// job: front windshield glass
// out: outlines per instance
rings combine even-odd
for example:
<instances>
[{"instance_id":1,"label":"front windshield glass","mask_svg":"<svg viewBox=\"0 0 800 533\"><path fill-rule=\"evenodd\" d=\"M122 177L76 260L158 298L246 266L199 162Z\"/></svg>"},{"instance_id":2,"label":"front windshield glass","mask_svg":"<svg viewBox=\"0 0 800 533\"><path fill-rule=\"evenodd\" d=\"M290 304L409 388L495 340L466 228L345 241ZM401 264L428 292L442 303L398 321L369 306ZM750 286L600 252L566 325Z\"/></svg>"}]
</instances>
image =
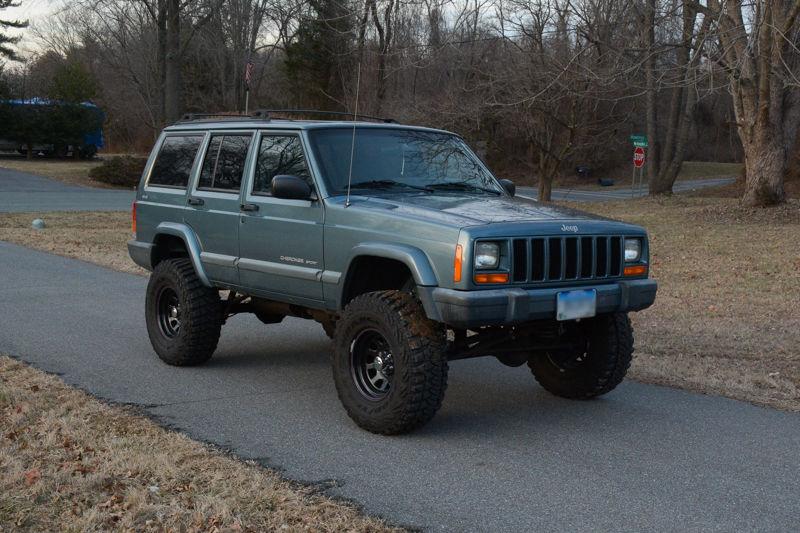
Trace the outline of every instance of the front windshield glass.
<instances>
[{"instance_id":1,"label":"front windshield glass","mask_svg":"<svg viewBox=\"0 0 800 533\"><path fill-rule=\"evenodd\" d=\"M465 191L479 194L502 195L502 188L480 163L478 159L460 138L453 135L415 130L372 128L356 128L353 154L352 189L378 189L402 192ZM347 187L353 131L350 127L310 130L309 136L324 179L332 194L346 193Z\"/></svg>"}]
</instances>

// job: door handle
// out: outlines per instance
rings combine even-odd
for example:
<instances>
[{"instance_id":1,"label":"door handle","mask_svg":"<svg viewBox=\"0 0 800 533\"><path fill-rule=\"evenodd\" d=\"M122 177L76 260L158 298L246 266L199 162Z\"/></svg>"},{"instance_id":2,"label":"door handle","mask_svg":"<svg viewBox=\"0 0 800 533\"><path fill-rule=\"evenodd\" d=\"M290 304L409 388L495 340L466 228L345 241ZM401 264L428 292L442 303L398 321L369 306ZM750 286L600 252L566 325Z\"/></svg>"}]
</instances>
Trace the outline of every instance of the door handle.
<instances>
[{"instance_id":1,"label":"door handle","mask_svg":"<svg viewBox=\"0 0 800 533\"><path fill-rule=\"evenodd\" d=\"M197 206L201 206L204 205L204 200L201 198L194 198L190 197L188 200L188 204Z\"/></svg>"},{"instance_id":2,"label":"door handle","mask_svg":"<svg viewBox=\"0 0 800 533\"><path fill-rule=\"evenodd\" d=\"M251 203L247 203L245 204L241 204L240 207L241 211L252 212L258 211L260 207L256 204Z\"/></svg>"}]
</instances>

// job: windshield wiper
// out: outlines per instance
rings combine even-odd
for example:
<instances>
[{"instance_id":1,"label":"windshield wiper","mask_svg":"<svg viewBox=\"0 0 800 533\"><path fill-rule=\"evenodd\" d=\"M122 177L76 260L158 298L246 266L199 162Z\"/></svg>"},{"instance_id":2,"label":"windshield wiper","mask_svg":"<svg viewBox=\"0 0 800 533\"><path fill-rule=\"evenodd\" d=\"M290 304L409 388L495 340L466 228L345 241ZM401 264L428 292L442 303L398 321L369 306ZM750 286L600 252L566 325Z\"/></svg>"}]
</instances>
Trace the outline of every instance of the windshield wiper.
<instances>
[{"instance_id":1,"label":"windshield wiper","mask_svg":"<svg viewBox=\"0 0 800 533\"><path fill-rule=\"evenodd\" d=\"M433 192L433 188L413 185L407 183L386 179L384 180L371 180L356 182L351 184L350 188L361 188L386 189L396 187L408 188L428 192Z\"/></svg>"},{"instance_id":2,"label":"windshield wiper","mask_svg":"<svg viewBox=\"0 0 800 533\"><path fill-rule=\"evenodd\" d=\"M502 194L501 192L494 189L478 186L465 181L460 182L447 182L428 185L429 189L446 190L467 190L487 192L498 195Z\"/></svg>"}]
</instances>

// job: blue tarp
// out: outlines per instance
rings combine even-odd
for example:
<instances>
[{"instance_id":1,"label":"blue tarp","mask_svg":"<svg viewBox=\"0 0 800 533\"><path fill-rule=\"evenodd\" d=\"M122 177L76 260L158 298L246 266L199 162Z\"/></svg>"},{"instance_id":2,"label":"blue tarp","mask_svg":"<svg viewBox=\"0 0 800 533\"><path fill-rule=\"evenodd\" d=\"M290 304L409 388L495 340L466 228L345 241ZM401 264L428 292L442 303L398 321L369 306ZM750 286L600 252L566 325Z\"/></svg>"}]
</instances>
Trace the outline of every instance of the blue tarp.
<instances>
[{"instance_id":1,"label":"blue tarp","mask_svg":"<svg viewBox=\"0 0 800 533\"><path fill-rule=\"evenodd\" d=\"M49 106L66 105L59 101L36 97L28 99L13 99L0 101L5 104L25 106L41 105L42 106ZM98 149L104 147L104 139L102 129L84 135L84 145L95 145ZM92 102L86 101L79 104L84 107L96 109L104 118L106 117L100 108Z\"/></svg>"}]
</instances>

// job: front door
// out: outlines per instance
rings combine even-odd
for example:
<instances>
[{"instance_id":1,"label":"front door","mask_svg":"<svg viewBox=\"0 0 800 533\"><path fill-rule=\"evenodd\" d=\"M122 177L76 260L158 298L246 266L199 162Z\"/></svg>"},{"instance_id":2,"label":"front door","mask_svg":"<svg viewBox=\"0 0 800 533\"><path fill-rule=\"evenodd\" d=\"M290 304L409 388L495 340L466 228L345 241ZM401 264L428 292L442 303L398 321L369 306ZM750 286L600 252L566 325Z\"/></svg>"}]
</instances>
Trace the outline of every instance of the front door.
<instances>
[{"instance_id":1,"label":"front door","mask_svg":"<svg viewBox=\"0 0 800 533\"><path fill-rule=\"evenodd\" d=\"M226 284L237 285L239 281L236 265L239 255L238 237L240 205L241 201L240 192L253 136L253 132L221 132L210 134L206 147L200 172L187 199L186 221L194 230L200 242L201 248L201 261L210 280Z\"/></svg>"},{"instance_id":2,"label":"front door","mask_svg":"<svg viewBox=\"0 0 800 533\"><path fill-rule=\"evenodd\" d=\"M240 259L238 264L241 285L249 292L269 296L274 295L283 300L301 303L319 302L323 299L321 276L323 268L323 209L320 201L279 199L271 195L271 179L277 175L294 175L305 179L315 189L307 164L302 140L298 133L262 132L257 139L256 158L252 176L247 185L239 230Z\"/></svg>"}]
</instances>

